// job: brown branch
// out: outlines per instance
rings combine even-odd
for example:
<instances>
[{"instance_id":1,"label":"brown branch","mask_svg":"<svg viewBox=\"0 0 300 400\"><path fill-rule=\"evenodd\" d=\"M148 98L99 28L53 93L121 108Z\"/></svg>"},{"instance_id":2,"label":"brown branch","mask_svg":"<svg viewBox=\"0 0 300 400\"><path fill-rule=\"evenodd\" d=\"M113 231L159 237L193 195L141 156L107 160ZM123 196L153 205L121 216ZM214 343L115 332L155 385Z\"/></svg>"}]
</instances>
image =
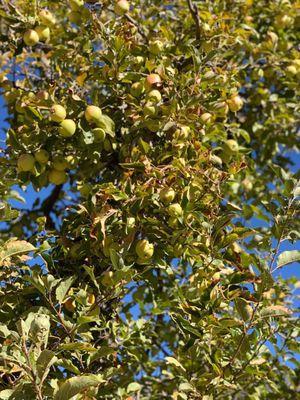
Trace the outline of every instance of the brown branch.
<instances>
[{"instance_id":1,"label":"brown branch","mask_svg":"<svg viewBox=\"0 0 300 400\"><path fill-rule=\"evenodd\" d=\"M148 42L148 38L146 34L139 24L128 14L125 14L125 18L130 22L136 27L139 34L144 38L146 42Z\"/></svg>"},{"instance_id":2,"label":"brown branch","mask_svg":"<svg viewBox=\"0 0 300 400\"><path fill-rule=\"evenodd\" d=\"M197 6L191 1L193 0L187 0L187 3L192 17L195 23L196 31L196 39L199 40L201 39L201 24L200 20Z\"/></svg>"}]
</instances>

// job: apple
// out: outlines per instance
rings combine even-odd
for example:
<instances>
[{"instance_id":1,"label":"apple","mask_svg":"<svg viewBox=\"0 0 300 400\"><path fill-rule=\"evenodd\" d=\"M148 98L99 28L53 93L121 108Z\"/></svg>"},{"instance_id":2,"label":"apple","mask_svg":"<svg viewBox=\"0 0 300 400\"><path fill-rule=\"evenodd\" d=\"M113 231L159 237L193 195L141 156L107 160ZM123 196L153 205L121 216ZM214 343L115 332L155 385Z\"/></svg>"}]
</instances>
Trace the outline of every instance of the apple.
<instances>
[{"instance_id":1,"label":"apple","mask_svg":"<svg viewBox=\"0 0 300 400\"><path fill-rule=\"evenodd\" d=\"M210 157L209 156L211 162L215 165L222 166L222 159L216 155L215 154L211 154Z\"/></svg>"},{"instance_id":2,"label":"apple","mask_svg":"<svg viewBox=\"0 0 300 400\"><path fill-rule=\"evenodd\" d=\"M147 260L151 258L153 256L154 252L154 245L147 240L145 239L138 241L135 247L135 250L137 255L140 260Z\"/></svg>"},{"instance_id":3,"label":"apple","mask_svg":"<svg viewBox=\"0 0 300 400\"><path fill-rule=\"evenodd\" d=\"M178 225L178 219L175 217L170 217L168 220L168 226L172 228L176 228Z\"/></svg>"},{"instance_id":4,"label":"apple","mask_svg":"<svg viewBox=\"0 0 300 400\"><path fill-rule=\"evenodd\" d=\"M39 18L44 25L49 26L54 25L56 22L56 20L54 16L50 11L46 10L42 10L39 14Z\"/></svg>"},{"instance_id":5,"label":"apple","mask_svg":"<svg viewBox=\"0 0 300 400\"><path fill-rule=\"evenodd\" d=\"M181 205L179 203L175 203L170 205L169 205L168 209L168 213L169 213L171 217L179 217L183 215L183 211Z\"/></svg>"},{"instance_id":6,"label":"apple","mask_svg":"<svg viewBox=\"0 0 300 400\"><path fill-rule=\"evenodd\" d=\"M105 129L99 128L94 128L92 131L94 137L94 141L97 142L103 142L105 140L106 134L104 130Z\"/></svg>"},{"instance_id":7,"label":"apple","mask_svg":"<svg viewBox=\"0 0 300 400\"><path fill-rule=\"evenodd\" d=\"M53 158L52 165L54 169L59 171L63 171L69 167L69 164L67 160L62 156L56 156Z\"/></svg>"},{"instance_id":8,"label":"apple","mask_svg":"<svg viewBox=\"0 0 300 400\"><path fill-rule=\"evenodd\" d=\"M236 94L228 100L227 99L227 103L229 107L230 111L235 112L240 110L243 106L243 102L242 98L238 95Z\"/></svg>"},{"instance_id":9,"label":"apple","mask_svg":"<svg viewBox=\"0 0 300 400\"><path fill-rule=\"evenodd\" d=\"M114 12L118 15L123 15L129 11L130 7L130 5L128 1L126 0L120 0L118 1L117 1L114 7Z\"/></svg>"},{"instance_id":10,"label":"apple","mask_svg":"<svg viewBox=\"0 0 300 400\"><path fill-rule=\"evenodd\" d=\"M162 98L162 96L160 92L158 90L154 89L155 90L151 90L147 95L147 99L152 102L156 104L160 102Z\"/></svg>"},{"instance_id":11,"label":"apple","mask_svg":"<svg viewBox=\"0 0 300 400\"><path fill-rule=\"evenodd\" d=\"M74 121L70 119L64 119L61 123L59 129L59 134L64 137L70 137L75 134L76 129L76 125Z\"/></svg>"},{"instance_id":12,"label":"apple","mask_svg":"<svg viewBox=\"0 0 300 400\"><path fill-rule=\"evenodd\" d=\"M47 91L43 90L40 91L36 94L37 95L32 97L36 97L37 100L42 101L47 101L49 98L49 93Z\"/></svg>"},{"instance_id":13,"label":"apple","mask_svg":"<svg viewBox=\"0 0 300 400\"><path fill-rule=\"evenodd\" d=\"M144 91L144 86L142 82L134 82L131 86L130 92L132 96L137 97L139 97Z\"/></svg>"},{"instance_id":14,"label":"apple","mask_svg":"<svg viewBox=\"0 0 300 400\"><path fill-rule=\"evenodd\" d=\"M155 106L148 102L148 103L145 104L143 108L143 112L144 116L152 116L156 115L157 110Z\"/></svg>"},{"instance_id":15,"label":"apple","mask_svg":"<svg viewBox=\"0 0 300 400\"><path fill-rule=\"evenodd\" d=\"M223 150L225 154L230 155L234 154L234 153L238 152L239 148L239 147L238 143L234 140L232 139L228 139L230 140L226 140L223 144Z\"/></svg>"},{"instance_id":16,"label":"apple","mask_svg":"<svg viewBox=\"0 0 300 400\"><path fill-rule=\"evenodd\" d=\"M164 48L164 44L159 40L154 40L149 43L149 52L154 55L158 55L162 52Z\"/></svg>"},{"instance_id":17,"label":"apple","mask_svg":"<svg viewBox=\"0 0 300 400\"><path fill-rule=\"evenodd\" d=\"M145 120L145 126L152 132L156 132L158 131L160 127L160 123L159 120L152 119L149 119Z\"/></svg>"},{"instance_id":18,"label":"apple","mask_svg":"<svg viewBox=\"0 0 300 400\"><path fill-rule=\"evenodd\" d=\"M40 41L45 41L49 39L50 37L50 28L45 25L40 25L34 28L34 29L38 35Z\"/></svg>"},{"instance_id":19,"label":"apple","mask_svg":"<svg viewBox=\"0 0 300 400\"><path fill-rule=\"evenodd\" d=\"M297 72L297 67L294 65L290 65L286 67L286 71L290 74L292 75L296 75L298 71Z\"/></svg>"},{"instance_id":20,"label":"apple","mask_svg":"<svg viewBox=\"0 0 300 400\"><path fill-rule=\"evenodd\" d=\"M287 27L293 24L293 18L291 16L284 14L280 14L282 15L277 15L275 19L275 23L278 28L282 28Z\"/></svg>"},{"instance_id":21,"label":"apple","mask_svg":"<svg viewBox=\"0 0 300 400\"><path fill-rule=\"evenodd\" d=\"M88 123L96 123L101 119L102 113L101 109L99 107L92 105L88 105L85 111L85 117Z\"/></svg>"},{"instance_id":22,"label":"apple","mask_svg":"<svg viewBox=\"0 0 300 400\"><path fill-rule=\"evenodd\" d=\"M159 75L157 74L150 74L146 77L145 82L145 88L150 91L153 85L157 85L161 83L161 79Z\"/></svg>"},{"instance_id":23,"label":"apple","mask_svg":"<svg viewBox=\"0 0 300 400\"><path fill-rule=\"evenodd\" d=\"M133 217L128 217L126 221L126 224L127 230L131 230L134 229L134 228L136 224L136 219Z\"/></svg>"},{"instance_id":24,"label":"apple","mask_svg":"<svg viewBox=\"0 0 300 400\"><path fill-rule=\"evenodd\" d=\"M33 29L29 29L24 33L23 38L24 43L28 46L32 46L36 45L39 41L39 37L38 33L34 30Z\"/></svg>"},{"instance_id":25,"label":"apple","mask_svg":"<svg viewBox=\"0 0 300 400\"><path fill-rule=\"evenodd\" d=\"M182 125L184 126L180 126L175 132L176 137L180 139L186 139L190 136L191 130L189 126L188 126Z\"/></svg>"},{"instance_id":26,"label":"apple","mask_svg":"<svg viewBox=\"0 0 300 400\"><path fill-rule=\"evenodd\" d=\"M22 154L18 159L17 163L18 169L20 172L23 171L25 172L32 171L34 167L35 162L35 158L30 154Z\"/></svg>"},{"instance_id":27,"label":"apple","mask_svg":"<svg viewBox=\"0 0 300 400\"><path fill-rule=\"evenodd\" d=\"M70 6L73 11L79 11L84 5L84 0L69 0Z\"/></svg>"},{"instance_id":28,"label":"apple","mask_svg":"<svg viewBox=\"0 0 300 400\"><path fill-rule=\"evenodd\" d=\"M159 193L160 200L166 204L171 203L174 199L176 195L175 191L171 188L170 187L166 187L166 188L161 189Z\"/></svg>"},{"instance_id":29,"label":"apple","mask_svg":"<svg viewBox=\"0 0 300 400\"><path fill-rule=\"evenodd\" d=\"M60 105L56 104L52 106L50 110L50 119L55 122L62 122L66 117L66 111L64 107Z\"/></svg>"},{"instance_id":30,"label":"apple","mask_svg":"<svg viewBox=\"0 0 300 400\"><path fill-rule=\"evenodd\" d=\"M42 149L39 150L34 153L34 155L35 159L41 164L46 164L48 162L49 158L49 154L46 150Z\"/></svg>"},{"instance_id":31,"label":"apple","mask_svg":"<svg viewBox=\"0 0 300 400\"><path fill-rule=\"evenodd\" d=\"M69 17L70 22L78 25L81 21L81 13L80 13L76 11L73 11L68 14L68 19Z\"/></svg>"},{"instance_id":32,"label":"apple","mask_svg":"<svg viewBox=\"0 0 300 400\"><path fill-rule=\"evenodd\" d=\"M228 114L229 108L228 104L224 101L220 102L219 102L216 104L214 109L217 115L221 117L225 117Z\"/></svg>"},{"instance_id":33,"label":"apple","mask_svg":"<svg viewBox=\"0 0 300 400\"><path fill-rule=\"evenodd\" d=\"M65 306L66 310L72 313L74 312L76 307L75 300L71 298L68 298L64 303L64 308Z\"/></svg>"},{"instance_id":34,"label":"apple","mask_svg":"<svg viewBox=\"0 0 300 400\"><path fill-rule=\"evenodd\" d=\"M212 120L212 114L211 114L207 112L208 113L204 113L200 116L200 120L205 124L210 124Z\"/></svg>"},{"instance_id":35,"label":"apple","mask_svg":"<svg viewBox=\"0 0 300 400\"><path fill-rule=\"evenodd\" d=\"M68 177L67 173L63 171L59 171L55 169L53 169L49 171L48 178L49 182L56 185L60 185L66 183L68 179Z\"/></svg>"},{"instance_id":36,"label":"apple","mask_svg":"<svg viewBox=\"0 0 300 400\"><path fill-rule=\"evenodd\" d=\"M133 60L135 64L142 65L144 62L144 57L140 56L135 56Z\"/></svg>"}]
</instances>

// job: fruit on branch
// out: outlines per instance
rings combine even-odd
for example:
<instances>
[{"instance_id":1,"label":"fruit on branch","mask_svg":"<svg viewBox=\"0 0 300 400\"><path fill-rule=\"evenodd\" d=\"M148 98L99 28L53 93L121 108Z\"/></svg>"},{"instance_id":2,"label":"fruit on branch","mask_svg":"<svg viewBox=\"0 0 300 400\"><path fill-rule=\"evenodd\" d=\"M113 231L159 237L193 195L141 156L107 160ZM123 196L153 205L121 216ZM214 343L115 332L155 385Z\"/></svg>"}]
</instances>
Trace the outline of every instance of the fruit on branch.
<instances>
[{"instance_id":1,"label":"fruit on branch","mask_svg":"<svg viewBox=\"0 0 300 400\"><path fill-rule=\"evenodd\" d=\"M188 126L182 125L184 126L181 126L175 131L174 136L179 139L186 139L190 136L191 130L189 126Z\"/></svg>"},{"instance_id":2,"label":"fruit on branch","mask_svg":"<svg viewBox=\"0 0 300 400\"><path fill-rule=\"evenodd\" d=\"M144 91L144 86L142 82L134 82L131 86L130 92L132 96L137 97L139 97Z\"/></svg>"},{"instance_id":3,"label":"fruit on branch","mask_svg":"<svg viewBox=\"0 0 300 400\"><path fill-rule=\"evenodd\" d=\"M66 119L62 121L59 128L59 134L64 137L70 137L75 134L76 129L76 125L74 121L70 119Z\"/></svg>"},{"instance_id":4,"label":"fruit on branch","mask_svg":"<svg viewBox=\"0 0 300 400\"><path fill-rule=\"evenodd\" d=\"M45 41L49 39L50 37L50 28L45 25L38 25L40 26L36 26L34 30L35 30L39 37L40 42L41 41Z\"/></svg>"},{"instance_id":5,"label":"fruit on branch","mask_svg":"<svg viewBox=\"0 0 300 400\"><path fill-rule=\"evenodd\" d=\"M94 141L97 142L103 142L105 140L106 134L104 130L105 129L99 128L94 128L92 131L94 137Z\"/></svg>"},{"instance_id":6,"label":"fruit on branch","mask_svg":"<svg viewBox=\"0 0 300 400\"><path fill-rule=\"evenodd\" d=\"M85 117L88 123L96 123L101 120L102 112L100 108L96 106L92 105L88 105L85 111Z\"/></svg>"},{"instance_id":7,"label":"fruit on branch","mask_svg":"<svg viewBox=\"0 0 300 400\"><path fill-rule=\"evenodd\" d=\"M45 149L41 149L37 151L34 154L35 159L41 164L46 164L48 162L49 158L49 154Z\"/></svg>"},{"instance_id":8,"label":"fruit on branch","mask_svg":"<svg viewBox=\"0 0 300 400\"><path fill-rule=\"evenodd\" d=\"M36 45L39 41L39 37L38 33L34 30L33 29L29 29L24 33L23 38L24 43L28 46L32 46Z\"/></svg>"},{"instance_id":9,"label":"fruit on branch","mask_svg":"<svg viewBox=\"0 0 300 400\"><path fill-rule=\"evenodd\" d=\"M174 199L176 195L176 193L172 188L166 187L167 188L163 188L159 193L160 200L164 203L167 204L171 203Z\"/></svg>"},{"instance_id":10,"label":"fruit on branch","mask_svg":"<svg viewBox=\"0 0 300 400\"><path fill-rule=\"evenodd\" d=\"M154 40L149 43L149 52L154 55L158 55L163 52L164 46L164 44L159 40Z\"/></svg>"},{"instance_id":11,"label":"fruit on branch","mask_svg":"<svg viewBox=\"0 0 300 400\"><path fill-rule=\"evenodd\" d=\"M219 102L216 104L214 109L216 113L219 117L224 117L228 114L229 108L228 104L224 101L220 102Z\"/></svg>"},{"instance_id":12,"label":"fruit on branch","mask_svg":"<svg viewBox=\"0 0 300 400\"><path fill-rule=\"evenodd\" d=\"M230 111L235 112L240 110L243 106L243 100L239 95L235 95L228 100L227 99L227 103L229 107Z\"/></svg>"},{"instance_id":13,"label":"fruit on branch","mask_svg":"<svg viewBox=\"0 0 300 400\"><path fill-rule=\"evenodd\" d=\"M147 90L151 90L154 85L157 85L161 83L161 79L159 75L157 74L150 74L146 77L145 82L145 87Z\"/></svg>"},{"instance_id":14,"label":"fruit on branch","mask_svg":"<svg viewBox=\"0 0 300 400\"><path fill-rule=\"evenodd\" d=\"M59 171L55 169L53 169L49 171L48 178L49 182L56 185L60 185L66 183L68 179L68 176L66 172L64 171Z\"/></svg>"},{"instance_id":15,"label":"fruit on branch","mask_svg":"<svg viewBox=\"0 0 300 400\"><path fill-rule=\"evenodd\" d=\"M56 22L56 20L54 16L50 11L46 10L41 10L39 14L39 18L43 24L47 26L51 26L55 24Z\"/></svg>"},{"instance_id":16,"label":"fruit on branch","mask_svg":"<svg viewBox=\"0 0 300 400\"><path fill-rule=\"evenodd\" d=\"M299 72L298 71L295 65L289 65L286 67L286 71L291 75L295 75Z\"/></svg>"},{"instance_id":17,"label":"fruit on branch","mask_svg":"<svg viewBox=\"0 0 300 400\"><path fill-rule=\"evenodd\" d=\"M126 0L120 0L118 1L117 1L114 7L114 11L117 15L121 16L128 12L130 9L130 5L128 1Z\"/></svg>"},{"instance_id":18,"label":"fruit on branch","mask_svg":"<svg viewBox=\"0 0 300 400\"><path fill-rule=\"evenodd\" d=\"M169 205L168 210L169 215L172 217L179 217L183 215L183 210L180 204L179 203L176 203Z\"/></svg>"},{"instance_id":19,"label":"fruit on branch","mask_svg":"<svg viewBox=\"0 0 300 400\"><path fill-rule=\"evenodd\" d=\"M50 119L55 122L62 122L66 117L66 111L64 107L60 105L56 104L52 106L50 110Z\"/></svg>"},{"instance_id":20,"label":"fruit on branch","mask_svg":"<svg viewBox=\"0 0 300 400\"><path fill-rule=\"evenodd\" d=\"M155 106L151 103L146 103L143 108L143 112L144 116L152 116L156 115L157 110Z\"/></svg>"},{"instance_id":21,"label":"fruit on branch","mask_svg":"<svg viewBox=\"0 0 300 400\"><path fill-rule=\"evenodd\" d=\"M145 239L141 240L139 240L136 245L135 250L137 255L140 260L147 260L151 258L153 256L154 252L154 245L147 240Z\"/></svg>"},{"instance_id":22,"label":"fruit on branch","mask_svg":"<svg viewBox=\"0 0 300 400\"><path fill-rule=\"evenodd\" d=\"M18 169L21 172L28 172L33 170L35 162L35 158L30 154L22 154L18 159L17 163Z\"/></svg>"},{"instance_id":23,"label":"fruit on branch","mask_svg":"<svg viewBox=\"0 0 300 400\"><path fill-rule=\"evenodd\" d=\"M238 152L239 148L239 147L238 143L235 140L231 139L227 139L223 144L223 150L226 155L232 155Z\"/></svg>"},{"instance_id":24,"label":"fruit on branch","mask_svg":"<svg viewBox=\"0 0 300 400\"><path fill-rule=\"evenodd\" d=\"M68 298L63 304L66 310L72 313L74 312L76 308L76 304L74 299L70 298Z\"/></svg>"},{"instance_id":25,"label":"fruit on branch","mask_svg":"<svg viewBox=\"0 0 300 400\"><path fill-rule=\"evenodd\" d=\"M171 217L168 219L168 223L169 227L174 228L176 228L178 225L178 219L175 217Z\"/></svg>"},{"instance_id":26,"label":"fruit on branch","mask_svg":"<svg viewBox=\"0 0 300 400\"><path fill-rule=\"evenodd\" d=\"M69 167L69 164L67 160L62 156L57 156L53 158L52 164L53 168L59 171L63 171Z\"/></svg>"},{"instance_id":27,"label":"fruit on branch","mask_svg":"<svg viewBox=\"0 0 300 400\"><path fill-rule=\"evenodd\" d=\"M208 113L204 113L200 116L200 120L205 124L210 124L212 120L212 114Z\"/></svg>"},{"instance_id":28,"label":"fruit on branch","mask_svg":"<svg viewBox=\"0 0 300 400\"><path fill-rule=\"evenodd\" d=\"M151 102L156 104L160 102L162 98L162 97L161 93L158 90L154 89L150 91L147 95L147 100L151 101Z\"/></svg>"}]
</instances>

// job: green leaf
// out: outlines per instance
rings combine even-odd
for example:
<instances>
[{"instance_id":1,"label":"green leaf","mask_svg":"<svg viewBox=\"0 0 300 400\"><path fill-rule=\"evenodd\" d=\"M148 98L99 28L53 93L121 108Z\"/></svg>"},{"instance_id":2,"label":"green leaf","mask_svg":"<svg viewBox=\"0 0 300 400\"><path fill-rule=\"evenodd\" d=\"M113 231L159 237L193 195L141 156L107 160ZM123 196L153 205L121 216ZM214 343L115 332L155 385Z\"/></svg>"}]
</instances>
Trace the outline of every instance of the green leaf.
<instances>
[{"instance_id":1,"label":"green leaf","mask_svg":"<svg viewBox=\"0 0 300 400\"><path fill-rule=\"evenodd\" d=\"M130 383L127 387L127 393L133 392L137 392L137 391L141 390L142 386L138 383L137 382L134 382Z\"/></svg>"},{"instance_id":2,"label":"green leaf","mask_svg":"<svg viewBox=\"0 0 300 400\"><path fill-rule=\"evenodd\" d=\"M57 357L56 357L54 352L50 350L46 349L42 351L37 360L36 365L38 377L43 380L48 374L52 365L57 361Z\"/></svg>"},{"instance_id":3,"label":"green leaf","mask_svg":"<svg viewBox=\"0 0 300 400\"><path fill-rule=\"evenodd\" d=\"M57 286L56 291L56 297L59 303L61 303L64 301L65 297L71 286L76 279L76 277L72 276L63 281Z\"/></svg>"},{"instance_id":4,"label":"green leaf","mask_svg":"<svg viewBox=\"0 0 300 400\"><path fill-rule=\"evenodd\" d=\"M177 360L173 357L165 357L166 362L169 364L171 364L175 366L180 368L185 371L185 369L178 360Z\"/></svg>"},{"instance_id":5,"label":"green leaf","mask_svg":"<svg viewBox=\"0 0 300 400\"><path fill-rule=\"evenodd\" d=\"M110 136L114 137L115 129L115 124L114 122L108 115L102 114L100 120L97 121L97 126L105 130L105 132L109 134Z\"/></svg>"},{"instance_id":6,"label":"green leaf","mask_svg":"<svg viewBox=\"0 0 300 400\"><path fill-rule=\"evenodd\" d=\"M86 266L88 265L83 265L83 267L87 273L98 290L100 290L100 288L95 276L94 271L94 267Z\"/></svg>"},{"instance_id":7,"label":"green leaf","mask_svg":"<svg viewBox=\"0 0 300 400\"><path fill-rule=\"evenodd\" d=\"M284 266L285 265L299 261L300 261L300 251L298 250L293 250L289 251L285 251L279 255L277 263L277 268L280 268Z\"/></svg>"},{"instance_id":8,"label":"green leaf","mask_svg":"<svg viewBox=\"0 0 300 400\"><path fill-rule=\"evenodd\" d=\"M96 348L89 344L90 343L73 342L72 343L68 343L60 345L59 348L61 350L74 351L72 350L83 351L91 352L96 351Z\"/></svg>"},{"instance_id":9,"label":"green leaf","mask_svg":"<svg viewBox=\"0 0 300 400\"><path fill-rule=\"evenodd\" d=\"M97 386L105 381L101 375L97 375L89 374L88 375L84 375L71 378L64 382L54 397L54 400L66 400L70 399L74 396L86 389L88 389L91 387Z\"/></svg>"},{"instance_id":10,"label":"green leaf","mask_svg":"<svg viewBox=\"0 0 300 400\"><path fill-rule=\"evenodd\" d=\"M104 346L102 347L90 356L90 364L97 360L101 358L106 357L110 355L115 353L116 351L116 349L110 347Z\"/></svg>"},{"instance_id":11,"label":"green leaf","mask_svg":"<svg viewBox=\"0 0 300 400\"><path fill-rule=\"evenodd\" d=\"M0 265L6 258L14 256L20 254L25 253L36 250L36 248L30 243L26 241L22 240L19 240L13 239L7 242L6 242L2 249L0 251Z\"/></svg>"}]
</instances>

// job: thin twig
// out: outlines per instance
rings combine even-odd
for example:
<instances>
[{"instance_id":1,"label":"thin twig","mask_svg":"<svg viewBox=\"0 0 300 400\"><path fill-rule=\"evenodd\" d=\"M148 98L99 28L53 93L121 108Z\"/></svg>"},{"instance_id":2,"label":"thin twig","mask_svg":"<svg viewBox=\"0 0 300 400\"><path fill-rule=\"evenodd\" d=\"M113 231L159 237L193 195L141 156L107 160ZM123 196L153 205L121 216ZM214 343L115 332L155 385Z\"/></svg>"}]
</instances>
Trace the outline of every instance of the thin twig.
<instances>
[{"instance_id":1,"label":"thin twig","mask_svg":"<svg viewBox=\"0 0 300 400\"><path fill-rule=\"evenodd\" d=\"M197 6L191 1L193 0L187 0L187 2L190 12L195 23L196 31L196 39L199 40L200 40L201 36L201 24L200 20Z\"/></svg>"}]
</instances>

